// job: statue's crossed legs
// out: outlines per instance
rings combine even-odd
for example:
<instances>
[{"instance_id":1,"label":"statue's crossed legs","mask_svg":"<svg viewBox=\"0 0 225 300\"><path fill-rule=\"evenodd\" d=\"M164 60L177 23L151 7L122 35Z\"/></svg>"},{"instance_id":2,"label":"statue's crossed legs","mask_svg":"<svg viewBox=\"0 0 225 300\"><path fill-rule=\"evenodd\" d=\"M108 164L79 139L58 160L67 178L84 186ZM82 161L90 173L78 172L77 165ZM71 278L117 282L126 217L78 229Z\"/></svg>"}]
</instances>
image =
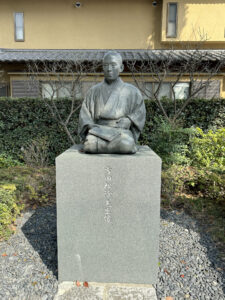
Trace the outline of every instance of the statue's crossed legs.
<instances>
[{"instance_id":1,"label":"statue's crossed legs","mask_svg":"<svg viewBox=\"0 0 225 300\"><path fill-rule=\"evenodd\" d=\"M113 153L132 154L136 153L137 149L132 134L129 130L125 130L120 133L120 135L111 141L110 142L103 139L95 136L91 134L88 134L84 143L84 149L83 147L84 152L91 153L102 153L108 154Z\"/></svg>"}]
</instances>

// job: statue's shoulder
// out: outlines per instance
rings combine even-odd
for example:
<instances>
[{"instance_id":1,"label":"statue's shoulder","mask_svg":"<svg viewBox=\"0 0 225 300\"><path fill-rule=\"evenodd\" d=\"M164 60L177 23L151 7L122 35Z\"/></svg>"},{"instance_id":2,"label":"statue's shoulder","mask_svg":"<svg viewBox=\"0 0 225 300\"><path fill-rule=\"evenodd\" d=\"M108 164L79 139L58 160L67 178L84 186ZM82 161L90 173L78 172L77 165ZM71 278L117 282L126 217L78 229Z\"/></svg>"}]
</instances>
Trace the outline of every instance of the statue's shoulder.
<instances>
[{"instance_id":1,"label":"statue's shoulder","mask_svg":"<svg viewBox=\"0 0 225 300\"><path fill-rule=\"evenodd\" d=\"M98 89L102 87L103 83L104 82L100 82L92 86L93 89Z\"/></svg>"},{"instance_id":2,"label":"statue's shoulder","mask_svg":"<svg viewBox=\"0 0 225 300\"><path fill-rule=\"evenodd\" d=\"M139 89L135 86L132 84L124 82L124 87L132 93L135 94L141 95L141 93Z\"/></svg>"},{"instance_id":3,"label":"statue's shoulder","mask_svg":"<svg viewBox=\"0 0 225 300\"><path fill-rule=\"evenodd\" d=\"M98 83L94 85L88 89L85 96L86 100L91 98L95 96L97 93L98 95L100 88L101 90L101 84L103 83L99 82L101 83Z\"/></svg>"},{"instance_id":4,"label":"statue's shoulder","mask_svg":"<svg viewBox=\"0 0 225 300\"><path fill-rule=\"evenodd\" d=\"M90 94L91 93L94 93L98 91L102 88L102 82L100 82L94 85L88 90Z\"/></svg>"}]
</instances>

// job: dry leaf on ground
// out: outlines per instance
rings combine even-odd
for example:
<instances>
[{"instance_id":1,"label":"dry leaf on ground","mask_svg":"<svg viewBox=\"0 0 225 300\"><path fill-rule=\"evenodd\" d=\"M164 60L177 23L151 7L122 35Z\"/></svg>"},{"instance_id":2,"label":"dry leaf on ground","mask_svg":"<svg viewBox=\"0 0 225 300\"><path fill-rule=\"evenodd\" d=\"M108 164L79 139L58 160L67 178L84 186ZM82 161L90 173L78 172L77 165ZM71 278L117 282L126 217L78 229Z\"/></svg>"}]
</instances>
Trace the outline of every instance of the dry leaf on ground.
<instances>
[{"instance_id":1,"label":"dry leaf on ground","mask_svg":"<svg viewBox=\"0 0 225 300\"><path fill-rule=\"evenodd\" d=\"M78 281L76 281L76 286L81 286L81 283Z\"/></svg>"}]
</instances>

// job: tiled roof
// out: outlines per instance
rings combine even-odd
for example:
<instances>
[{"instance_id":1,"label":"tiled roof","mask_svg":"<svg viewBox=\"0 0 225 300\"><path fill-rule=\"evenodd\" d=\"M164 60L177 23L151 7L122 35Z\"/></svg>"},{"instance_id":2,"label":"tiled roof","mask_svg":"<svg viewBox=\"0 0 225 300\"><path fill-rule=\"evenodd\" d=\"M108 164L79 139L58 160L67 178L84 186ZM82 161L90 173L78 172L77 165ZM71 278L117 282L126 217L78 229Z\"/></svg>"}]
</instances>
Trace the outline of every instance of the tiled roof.
<instances>
[{"instance_id":1,"label":"tiled roof","mask_svg":"<svg viewBox=\"0 0 225 300\"><path fill-rule=\"evenodd\" d=\"M91 50L63 49L59 50L55 49L10 49L0 48L0 62L13 62L38 61L66 61L70 60L93 61L100 61L108 50ZM212 61L221 60L225 60L225 50L141 50L126 50L115 50L120 52L124 60L138 60L142 61L151 59L154 60L160 60L165 59L169 56L176 61L187 59L191 56L196 55L202 56L205 60Z\"/></svg>"}]
</instances>

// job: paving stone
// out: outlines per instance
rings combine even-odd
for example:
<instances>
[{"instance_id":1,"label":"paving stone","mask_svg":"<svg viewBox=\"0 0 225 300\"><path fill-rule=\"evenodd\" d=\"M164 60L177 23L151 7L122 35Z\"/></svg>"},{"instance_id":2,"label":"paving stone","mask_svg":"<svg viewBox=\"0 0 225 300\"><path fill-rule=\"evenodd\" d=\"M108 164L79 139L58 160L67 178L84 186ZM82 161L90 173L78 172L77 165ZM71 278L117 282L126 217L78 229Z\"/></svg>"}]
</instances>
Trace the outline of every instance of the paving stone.
<instances>
[{"instance_id":1,"label":"paving stone","mask_svg":"<svg viewBox=\"0 0 225 300\"><path fill-rule=\"evenodd\" d=\"M89 283L88 287L81 286L77 287L75 282L61 282L58 288L58 292L54 299L55 300L157 300L155 288L151 285L128 284L110 283Z\"/></svg>"},{"instance_id":2,"label":"paving stone","mask_svg":"<svg viewBox=\"0 0 225 300\"><path fill-rule=\"evenodd\" d=\"M107 300L152 300L156 300L156 294L155 290L152 286L146 287L142 286L144 287L133 286L135 287L129 286L130 287L122 286L113 286L109 288L107 295L108 296Z\"/></svg>"}]
</instances>

